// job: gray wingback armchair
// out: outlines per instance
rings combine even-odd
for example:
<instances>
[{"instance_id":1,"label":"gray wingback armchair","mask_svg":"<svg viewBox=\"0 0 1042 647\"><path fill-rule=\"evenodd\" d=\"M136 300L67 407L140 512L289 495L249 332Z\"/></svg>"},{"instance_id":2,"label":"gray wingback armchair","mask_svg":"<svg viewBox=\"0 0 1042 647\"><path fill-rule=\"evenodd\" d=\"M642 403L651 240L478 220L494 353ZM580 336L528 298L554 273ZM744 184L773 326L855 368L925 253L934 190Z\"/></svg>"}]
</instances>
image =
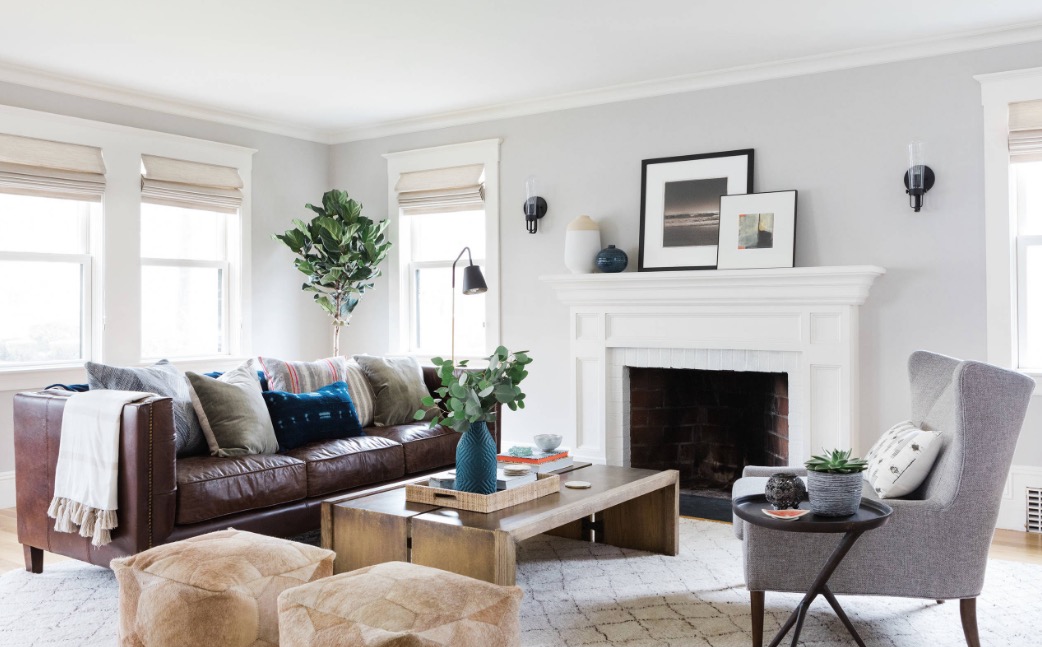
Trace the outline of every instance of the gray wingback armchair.
<instances>
[{"instance_id":1,"label":"gray wingback armchair","mask_svg":"<svg viewBox=\"0 0 1042 647\"><path fill-rule=\"evenodd\" d=\"M923 428L944 432L944 447L928 478L918 490L905 498L885 500L895 510L888 524L864 534L828 582L833 593L892 596L936 600L959 599L964 633L969 647L979 647L976 619L976 598L981 591L1002 492L1034 384L1033 380L1023 375L976 361L963 361L919 350L910 356L911 420ZM754 526L735 519L734 531L743 542L745 581L751 596L755 647L762 645L764 591L805 592L841 537L837 535L790 533ZM733 489L734 496L764 492L766 478L780 468L749 467ZM865 486L864 497L877 498L870 487Z\"/></svg>"}]
</instances>

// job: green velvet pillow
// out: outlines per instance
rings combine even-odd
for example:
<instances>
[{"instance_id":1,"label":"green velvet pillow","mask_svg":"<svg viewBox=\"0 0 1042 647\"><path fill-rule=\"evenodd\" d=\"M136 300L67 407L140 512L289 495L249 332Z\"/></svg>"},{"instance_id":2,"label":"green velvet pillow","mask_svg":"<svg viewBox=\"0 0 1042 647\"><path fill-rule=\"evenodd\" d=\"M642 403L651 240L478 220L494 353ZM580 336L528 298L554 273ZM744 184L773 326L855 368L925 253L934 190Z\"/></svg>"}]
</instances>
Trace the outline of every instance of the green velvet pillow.
<instances>
[{"instance_id":1,"label":"green velvet pillow","mask_svg":"<svg viewBox=\"0 0 1042 647\"><path fill-rule=\"evenodd\" d=\"M363 355L353 357L363 369L375 394L374 422L376 426L388 426L413 423L415 411L423 408L422 399L430 395L424 381L422 369L416 359L411 357L389 358ZM438 409L432 408L424 419L429 420L433 418Z\"/></svg>"},{"instance_id":2,"label":"green velvet pillow","mask_svg":"<svg viewBox=\"0 0 1042 647\"><path fill-rule=\"evenodd\" d=\"M235 369L225 373L217 379L191 372L186 373L192 403L212 455L222 457L274 453L278 451L278 443L257 375L251 360Z\"/></svg>"}]
</instances>

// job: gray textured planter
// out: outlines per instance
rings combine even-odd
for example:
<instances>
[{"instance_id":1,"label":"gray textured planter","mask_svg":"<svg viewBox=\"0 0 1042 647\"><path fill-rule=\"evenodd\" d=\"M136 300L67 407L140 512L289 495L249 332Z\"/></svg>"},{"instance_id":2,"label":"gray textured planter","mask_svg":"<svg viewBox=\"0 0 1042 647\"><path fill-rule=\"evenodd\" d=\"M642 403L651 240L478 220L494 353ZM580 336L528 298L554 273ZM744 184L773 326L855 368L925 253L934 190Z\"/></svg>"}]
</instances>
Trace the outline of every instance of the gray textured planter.
<instances>
[{"instance_id":1,"label":"gray textured planter","mask_svg":"<svg viewBox=\"0 0 1042 647\"><path fill-rule=\"evenodd\" d=\"M852 515L858 510L862 496L862 483L865 475L861 472L850 474L839 474L808 471L808 489L810 508L814 514L831 517L839 517Z\"/></svg>"}]
</instances>

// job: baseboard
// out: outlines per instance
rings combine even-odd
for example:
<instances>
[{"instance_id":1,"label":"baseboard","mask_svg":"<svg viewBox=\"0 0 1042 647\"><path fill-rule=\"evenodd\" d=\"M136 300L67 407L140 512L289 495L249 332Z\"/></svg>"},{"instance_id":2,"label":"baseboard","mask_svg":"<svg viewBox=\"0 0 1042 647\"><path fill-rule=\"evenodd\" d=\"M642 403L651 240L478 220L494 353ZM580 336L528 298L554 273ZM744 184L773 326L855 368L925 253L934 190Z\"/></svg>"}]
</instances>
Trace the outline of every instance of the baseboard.
<instances>
[{"instance_id":1,"label":"baseboard","mask_svg":"<svg viewBox=\"0 0 1042 647\"><path fill-rule=\"evenodd\" d=\"M15 482L15 472L13 471L0 472L0 509L5 508L10 508L15 507L16 503Z\"/></svg>"},{"instance_id":2,"label":"baseboard","mask_svg":"<svg viewBox=\"0 0 1042 647\"><path fill-rule=\"evenodd\" d=\"M997 526L999 528L1021 531L1025 531L1026 513L1026 487L1042 487L1042 467L1019 465L1013 465L1010 470L1001 502Z\"/></svg>"}]
</instances>

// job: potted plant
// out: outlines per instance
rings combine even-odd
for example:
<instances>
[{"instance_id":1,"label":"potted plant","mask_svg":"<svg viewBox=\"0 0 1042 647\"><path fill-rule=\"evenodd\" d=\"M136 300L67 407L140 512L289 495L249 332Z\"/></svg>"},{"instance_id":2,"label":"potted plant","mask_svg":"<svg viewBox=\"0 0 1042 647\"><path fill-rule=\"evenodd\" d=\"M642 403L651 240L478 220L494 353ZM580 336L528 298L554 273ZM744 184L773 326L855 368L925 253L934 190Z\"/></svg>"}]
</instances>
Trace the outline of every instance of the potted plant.
<instances>
[{"instance_id":1,"label":"potted plant","mask_svg":"<svg viewBox=\"0 0 1042 647\"><path fill-rule=\"evenodd\" d=\"M333 355L339 355L339 339L341 328L349 324L351 316L362 294L373 287L375 279L381 275L378 265L387 257L391 244L384 235L390 221L385 219L377 222L361 215L362 205L340 190L330 190L323 195L321 207L306 203L306 208L318 214L307 223L299 219L293 219L295 227L273 238L281 241L299 257L294 262L296 268L309 277L301 289L314 293L314 300L333 319Z\"/></svg>"},{"instance_id":2,"label":"potted plant","mask_svg":"<svg viewBox=\"0 0 1042 647\"><path fill-rule=\"evenodd\" d=\"M512 353L501 345L488 359L488 365L483 369L470 369L467 360L462 360L455 366L452 361L436 357L431 360L437 369L442 386L435 391L439 397L426 396L422 401L424 407L440 406L440 414L431 421L431 426L442 424L462 433L456 452L456 471L455 488L461 491L492 495L496 491L497 477L497 449L494 439L488 431L487 422L494 422L497 404L506 406L512 410L523 409L525 396L518 385L528 374L525 367L533 360L523 351ZM416 420L422 420L427 414L427 408L416 411Z\"/></svg>"},{"instance_id":3,"label":"potted plant","mask_svg":"<svg viewBox=\"0 0 1042 647\"><path fill-rule=\"evenodd\" d=\"M852 450L838 450L826 451L822 454L813 456L804 464L808 471L808 491L811 511L818 515L832 517L848 516L854 514L859 508L862 496L863 473L868 467L866 460L851 457Z\"/></svg>"}]
</instances>

